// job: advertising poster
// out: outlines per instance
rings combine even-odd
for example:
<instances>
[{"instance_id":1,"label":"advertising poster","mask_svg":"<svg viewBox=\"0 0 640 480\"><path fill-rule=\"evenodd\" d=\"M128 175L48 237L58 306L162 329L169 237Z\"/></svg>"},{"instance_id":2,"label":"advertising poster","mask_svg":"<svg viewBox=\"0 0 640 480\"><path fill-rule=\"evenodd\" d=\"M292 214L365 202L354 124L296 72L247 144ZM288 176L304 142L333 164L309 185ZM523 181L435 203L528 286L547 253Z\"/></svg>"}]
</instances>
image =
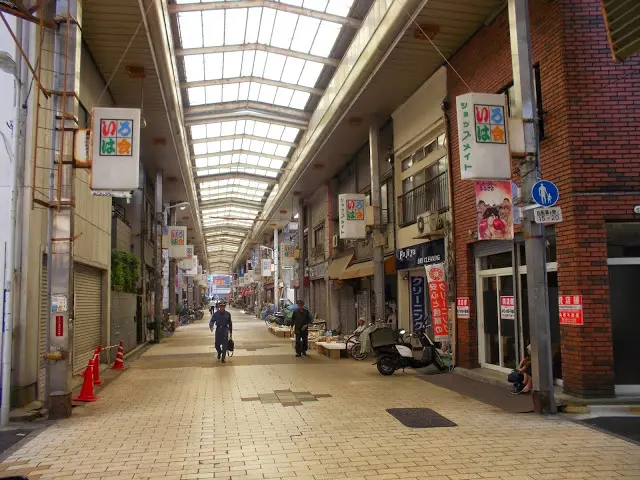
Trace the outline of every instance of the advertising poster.
<instances>
[{"instance_id":1,"label":"advertising poster","mask_svg":"<svg viewBox=\"0 0 640 480\"><path fill-rule=\"evenodd\" d=\"M412 330L414 333L424 327L426 319L425 290L425 277L410 277L411 293L411 306Z\"/></svg>"},{"instance_id":2,"label":"advertising poster","mask_svg":"<svg viewBox=\"0 0 640 480\"><path fill-rule=\"evenodd\" d=\"M502 320L515 320L515 305L514 296L500 296L500 316Z\"/></svg>"},{"instance_id":3,"label":"advertising poster","mask_svg":"<svg viewBox=\"0 0 640 480\"><path fill-rule=\"evenodd\" d=\"M584 326L583 307L582 295L561 295L559 298L559 323L562 325Z\"/></svg>"},{"instance_id":4,"label":"advertising poster","mask_svg":"<svg viewBox=\"0 0 640 480\"><path fill-rule=\"evenodd\" d=\"M469 297L458 297L456 303L456 307L457 317L460 319L470 319L470 301Z\"/></svg>"},{"instance_id":5,"label":"advertising poster","mask_svg":"<svg viewBox=\"0 0 640 480\"><path fill-rule=\"evenodd\" d=\"M431 312L434 336L435 341L445 341L449 339L448 309L447 302L447 287L445 277L444 263L430 265L425 267L429 289L429 295L431 307Z\"/></svg>"},{"instance_id":6,"label":"advertising poster","mask_svg":"<svg viewBox=\"0 0 640 480\"><path fill-rule=\"evenodd\" d=\"M512 202L512 187L510 181L476 181L475 185L478 237L479 240L512 240L514 235L513 207Z\"/></svg>"}]
</instances>

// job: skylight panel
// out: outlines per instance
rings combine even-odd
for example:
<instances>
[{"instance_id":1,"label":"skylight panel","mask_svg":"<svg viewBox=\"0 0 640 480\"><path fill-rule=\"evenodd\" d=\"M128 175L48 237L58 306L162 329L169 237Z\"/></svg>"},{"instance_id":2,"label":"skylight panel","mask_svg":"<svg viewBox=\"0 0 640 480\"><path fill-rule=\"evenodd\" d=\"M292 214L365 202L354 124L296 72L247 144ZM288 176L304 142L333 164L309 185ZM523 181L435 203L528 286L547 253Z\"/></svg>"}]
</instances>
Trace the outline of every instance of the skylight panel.
<instances>
[{"instance_id":1,"label":"skylight panel","mask_svg":"<svg viewBox=\"0 0 640 480\"><path fill-rule=\"evenodd\" d=\"M205 158L198 158L200 159L196 159L195 163L197 168L207 167L207 159Z\"/></svg>"},{"instance_id":2,"label":"skylight panel","mask_svg":"<svg viewBox=\"0 0 640 480\"><path fill-rule=\"evenodd\" d=\"M221 151L221 142L219 141L216 141L212 142L208 142L207 145L207 153L217 153Z\"/></svg>"},{"instance_id":3,"label":"skylight panel","mask_svg":"<svg viewBox=\"0 0 640 480\"><path fill-rule=\"evenodd\" d=\"M271 155L274 155L277 148L277 145L273 143L269 142L265 142L262 152L263 153Z\"/></svg>"},{"instance_id":4,"label":"skylight panel","mask_svg":"<svg viewBox=\"0 0 640 480\"><path fill-rule=\"evenodd\" d=\"M228 151L233 150L233 140L224 140L222 141L221 142L221 151L225 152Z\"/></svg>"},{"instance_id":5,"label":"skylight panel","mask_svg":"<svg viewBox=\"0 0 640 480\"><path fill-rule=\"evenodd\" d=\"M258 101L260 90L260 84L255 82L251 82L250 84L250 88L249 92L248 99L254 101Z\"/></svg>"},{"instance_id":6,"label":"skylight panel","mask_svg":"<svg viewBox=\"0 0 640 480\"><path fill-rule=\"evenodd\" d=\"M290 89L281 87L277 89L276 95L274 100L274 104L282 106L289 106L289 105L294 94L294 91Z\"/></svg>"},{"instance_id":7,"label":"skylight panel","mask_svg":"<svg viewBox=\"0 0 640 480\"><path fill-rule=\"evenodd\" d=\"M261 157L259 161L258 166L265 167L269 167L270 163L270 159L269 158Z\"/></svg>"},{"instance_id":8,"label":"skylight panel","mask_svg":"<svg viewBox=\"0 0 640 480\"><path fill-rule=\"evenodd\" d=\"M224 136L233 135L235 132L236 126L236 122L234 121L226 121L228 122L223 122L219 125L221 125L221 135Z\"/></svg>"},{"instance_id":9,"label":"skylight panel","mask_svg":"<svg viewBox=\"0 0 640 480\"><path fill-rule=\"evenodd\" d=\"M264 146L264 141L252 140L250 142L249 150L253 152L261 153Z\"/></svg>"},{"instance_id":10,"label":"skylight panel","mask_svg":"<svg viewBox=\"0 0 640 480\"><path fill-rule=\"evenodd\" d=\"M340 24L326 21L322 21L319 28L310 53L317 56L328 57L334 45L341 28Z\"/></svg>"},{"instance_id":11,"label":"skylight panel","mask_svg":"<svg viewBox=\"0 0 640 480\"><path fill-rule=\"evenodd\" d=\"M223 89L221 85L206 86L206 103L218 103L222 101L222 93Z\"/></svg>"},{"instance_id":12,"label":"skylight panel","mask_svg":"<svg viewBox=\"0 0 640 480\"><path fill-rule=\"evenodd\" d=\"M286 157L289 155L290 147L285 145L277 145L275 152L275 155L279 156ZM275 167L278 168L280 167Z\"/></svg>"},{"instance_id":13,"label":"skylight panel","mask_svg":"<svg viewBox=\"0 0 640 480\"><path fill-rule=\"evenodd\" d=\"M202 177L200 176L205 176L210 175L210 171L208 170L200 170L196 172L197 176Z\"/></svg>"},{"instance_id":14,"label":"skylight panel","mask_svg":"<svg viewBox=\"0 0 640 480\"><path fill-rule=\"evenodd\" d=\"M315 87L318 79L323 68L323 65L319 63L310 61L306 61L305 65L300 78L297 84L309 87Z\"/></svg>"},{"instance_id":15,"label":"skylight panel","mask_svg":"<svg viewBox=\"0 0 640 480\"><path fill-rule=\"evenodd\" d=\"M275 80L279 80L282 76L283 71L284 67L287 57L279 54L269 53L267 59L265 66L263 78Z\"/></svg>"},{"instance_id":16,"label":"skylight panel","mask_svg":"<svg viewBox=\"0 0 640 480\"><path fill-rule=\"evenodd\" d=\"M290 48L292 50L308 54L311 49L315 36L320 24L320 20L314 18L301 16L297 24Z\"/></svg>"},{"instance_id":17,"label":"skylight panel","mask_svg":"<svg viewBox=\"0 0 640 480\"><path fill-rule=\"evenodd\" d=\"M281 125L272 124L270 127L266 136L271 139L278 140L280 140L285 127Z\"/></svg>"},{"instance_id":18,"label":"skylight panel","mask_svg":"<svg viewBox=\"0 0 640 480\"><path fill-rule=\"evenodd\" d=\"M284 163L282 160L277 160L273 159L271 162L271 163L270 167L276 169L281 169Z\"/></svg>"},{"instance_id":19,"label":"skylight panel","mask_svg":"<svg viewBox=\"0 0 640 480\"><path fill-rule=\"evenodd\" d=\"M247 100L248 98L249 89L250 83L248 82L243 82L239 84L239 87L238 100Z\"/></svg>"},{"instance_id":20,"label":"skylight panel","mask_svg":"<svg viewBox=\"0 0 640 480\"><path fill-rule=\"evenodd\" d=\"M276 178L278 174L276 172L268 171L266 172L266 176L272 178Z\"/></svg>"},{"instance_id":21,"label":"skylight panel","mask_svg":"<svg viewBox=\"0 0 640 480\"><path fill-rule=\"evenodd\" d=\"M207 152L207 144L201 144L203 143L199 144L194 144L193 147L194 155L199 155L206 154Z\"/></svg>"},{"instance_id":22,"label":"skylight panel","mask_svg":"<svg viewBox=\"0 0 640 480\"><path fill-rule=\"evenodd\" d=\"M303 5L303 7L322 12L324 12L327 6L328 2L328 0L304 0Z\"/></svg>"},{"instance_id":23,"label":"skylight panel","mask_svg":"<svg viewBox=\"0 0 640 480\"><path fill-rule=\"evenodd\" d=\"M327 14L328 13L345 17L350 13L351 7L353 3L353 0L329 0L329 3L326 9Z\"/></svg>"},{"instance_id":24,"label":"skylight panel","mask_svg":"<svg viewBox=\"0 0 640 480\"><path fill-rule=\"evenodd\" d=\"M269 45L270 43L276 14L276 10L268 8L263 8L258 38L258 42L262 44Z\"/></svg>"},{"instance_id":25,"label":"skylight panel","mask_svg":"<svg viewBox=\"0 0 640 480\"><path fill-rule=\"evenodd\" d=\"M288 49L291 43L298 19L299 15L283 11L278 11L275 18L274 27L270 44L273 46Z\"/></svg>"},{"instance_id":26,"label":"skylight panel","mask_svg":"<svg viewBox=\"0 0 640 480\"><path fill-rule=\"evenodd\" d=\"M305 64L305 60L297 58L291 57L287 57L283 70L281 78L281 81L294 84L297 84Z\"/></svg>"},{"instance_id":27,"label":"skylight panel","mask_svg":"<svg viewBox=\"0 0 640 480\"><path fill-rule=\"evenodd\" d=\"M247 11L246 7L241 9L230 9L226 10L226 16L224 32L225 36L224 43L226 45L244 44L245 34L245 28L247 21Z\"/></svg>"},{"instance_id":28,"label":"skylight panel","mask_svg":"<svg viewBox=\"0 0 640 480\"><path fill-rule=\"evenodd\" d=\"M206 80L218 79L222 78L223 62L223 53L204 54L204 76Z\"/></svg>"},{"instance_id":29,"label":"skylight panel","mask_svg":"<svg viewBox=\"0 0 640 480\"><path fill-rule=\"evenodd\" d=\"M242 59L243 51L236 51L234 52L225 52L224 55L223 74L223 78L229 78L236 77L240 76L242 63Z\"/></svg>"},{"instance_id":30,"label":"skylight panel","mask_svg":"<svg viewBox=\"0 0 640 480\"><path fill-rule=\"evenodd\" d=\"M294 142L299 132L299 129L291 127L285 127L281 140L290 142Z\"/></svg>"},{"instance_id":31,"label":"skylight panel","mask_svg":"<svg viewBox=\"0 0 640 480\"><path fill-rule=\"evenodd\" d=\"M308 100L311 95L307 92L299 91L295 91L291 100L290 107L298 109L304 109Z\"/></svg>"},{"instance_id":32,"label":"skylight panel","mask_svg":"<svg viewBox=\"0 0 640 480\"><path fill-rule=\"evenodd\" d=\"M243 140L241 139L234 139L233 151L234 150L241 150L243 145ZM237 155L239 160L239 154L234 154L234 162L236 162L235 158Z\"/></svg>"},{"instance_id":33,"label":"skylight panel","mask_svg":"<svg viewBox=\"0 0 640 480\"><path fill-rule=\"evenodd\" d=\"M273 104L275 97L277 87L270 85L261 84L259 96L259 101L264 103Z\"/></svg>"},{"instance_id":34,"label":"skylight panel","mask_svg":"<svg viewBox=\"0 0 640 480\"><path fill-rule=\"evenodd\" d=\"M202 24L204 25L203 36L203 42L205 47L220 46L224 44L225 38L225 31L224 27L225 23L225 11L223 10L202 11Z\"/></svg>"},{"instance_id":35,"label":"skylight panel","mask_svg":"<svg viewBox=\"0 0 640 480\"><path fill-rule=\"evenodd\" d=\"M235 134L240 134L245 133L245 126L247 122L248 121L242 120L238 120L240 121L237 121L235 129Z\"/></svg>"},{"instance_id":36,"label":"skylight panel","mask_svg":"<svg viewBox=\"0 0 640 480\"><path fill-rule=\"evenodd\" d=\"M231 84L227 84L223 85L222 101L225 102L237 101L239 92L239 83L233 83Z\"/></svg>"},{"instance_id":37,"label":"skylight panel","mask_svg":"<svg viewBox=\"0 0 640 480\"><path fill-rule=\"evenodd\" d=\"M180 32L181 42L182 48L198 48L203 46L203 35L201 15L200 12L184 12L179 14L178 15L178 21Z\"/></svg>"},{"instance_id":38,"label":"skylight panel","mask_svg":"<svg viewBox=\"0 0 640 480\"><path fill-rule=\"evenodd\" d=\"M258 165L259 157L254 155L249 155L247 158L247 163L250 165L254 165L254 166Z\"/></svg>"},{"instance_id":39,"label":"skylight panel","mask_svg":"<svg viewBox=\"0 0 640 480\"><path fill-rule=\"evenodd\" d=\"M303 0L281 0L281 3L283 3L298 6L302 6L303 2Z\"/></svg>"},{"instance_id":40,"label":"skylight panel","mask_svg":"<svg viewBox=\"0 0 640 480\"><path fill-rule=\"evenodd\" d=\"M199 81L204 80L205 76L205 68L203 62L203 55L186 55L183 60L184 62L185 73L185 77L187 82Z\"/></svg>"},{"instance_id":41,"label":"skylight panel","mask_svg":"<svg viewBox=\"0 0 640 480\"><path fill-rule=\"evenodd\" d=\"M253 72L254 76L262 77L264 73L265 64L267 59L267 52L261 51L256 51L255 56Z\"/></svg>"},{"instance_id":42,"label":"skylight panel","mask_svg":"<svg viewBox=\"0 0 640 480\"><path fill-rule=\"evenodd\" d=\"M243 76L251 76L253 71L254 62L256 50L248 50L248 51L244 51L242 63L241 74Z\"/></svg>"},{"instance_id":43,"label":"skylight panel","mask_svg":"<svg viewBox=\"0 0 640 480\"><path fill-rule=\"evenodd\" d=\"M205 125L193 125L195 126L191 126L191 136L194 140L206 138L207 134L207 129Z\"/></svg>"},{"instance_id":44,"label":"skylight panel","mask_svg":"<svg viewBox=\"0 0 640 480\"><path fill-rule=\"evenodd\" d=\"M258 37L261 21L262 13L262 8L250 8L248 11L248 15L245 36L245 43L257 43Z\"/></svg>"}]
</instances>

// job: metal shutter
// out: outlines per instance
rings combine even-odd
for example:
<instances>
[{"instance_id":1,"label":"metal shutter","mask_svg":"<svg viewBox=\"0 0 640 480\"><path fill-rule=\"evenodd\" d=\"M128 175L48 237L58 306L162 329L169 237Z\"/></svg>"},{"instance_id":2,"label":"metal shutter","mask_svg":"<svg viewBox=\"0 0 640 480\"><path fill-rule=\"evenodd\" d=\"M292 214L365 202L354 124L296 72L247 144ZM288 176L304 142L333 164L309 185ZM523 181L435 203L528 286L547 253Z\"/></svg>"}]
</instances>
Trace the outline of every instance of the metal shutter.
<instances>
[{"instance_id":1,"label":"metal shutter","mask_svg":"<svg viewBox=\"0 0 640 480\"><path fill-rule=\"evenodd\" d=\"M39 401L44 401L46 374L46 362L43 358L46 351L46 343L47 337L46 326L48 302L47 293L47 256L43 255L40 275L39 310L39 347L38 376L37 397Z\"/></svg>"},{"instance_id":2,"label":"metal shutter","mask_svg":"<svg viewBox=\"0 0 640 480\"><path fill-rule=\"evenodd\" d=\"M93 352L101 342L102 320L102 271L76 263L75 268L74 281L75 303L74 307L75 311L73 355L73 368L74 372L82 371L86 367Z\"/></svg>"},{"instance_id":3,"label":"metal shutter","mask_svg":"<svg viewBox=\"0 0 640 480\"><path fill-rule=\"evenodd\" d=\"M321 280L314 282L314 300L315 298L314 306L315 312L312 313L318 313L318 318L322 320L328 320L326 312L326 284L324 280Z\"/></svg>"}]
</instances>

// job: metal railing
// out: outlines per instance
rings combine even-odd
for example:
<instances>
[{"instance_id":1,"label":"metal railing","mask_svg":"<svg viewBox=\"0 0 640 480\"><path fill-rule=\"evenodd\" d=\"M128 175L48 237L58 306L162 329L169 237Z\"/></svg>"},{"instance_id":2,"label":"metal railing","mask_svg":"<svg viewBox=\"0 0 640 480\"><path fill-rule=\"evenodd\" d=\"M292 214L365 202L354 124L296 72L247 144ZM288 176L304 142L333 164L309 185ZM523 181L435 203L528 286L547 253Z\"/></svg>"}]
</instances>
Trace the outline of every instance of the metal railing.
<instances>
[{"instance_id":1,"label":"metal railing","mask_svg":"<svg viewBox=\"0 0 640 480\"><path fill-rule=\"evenodd\" d=\"M398 208L399 226L404 227L415 223L418 215L428 211L441 213L449 208L449 204L448 177L447 172L443 172L425 183L411 190L398 198Z\"/></svg>"}]
</instances>

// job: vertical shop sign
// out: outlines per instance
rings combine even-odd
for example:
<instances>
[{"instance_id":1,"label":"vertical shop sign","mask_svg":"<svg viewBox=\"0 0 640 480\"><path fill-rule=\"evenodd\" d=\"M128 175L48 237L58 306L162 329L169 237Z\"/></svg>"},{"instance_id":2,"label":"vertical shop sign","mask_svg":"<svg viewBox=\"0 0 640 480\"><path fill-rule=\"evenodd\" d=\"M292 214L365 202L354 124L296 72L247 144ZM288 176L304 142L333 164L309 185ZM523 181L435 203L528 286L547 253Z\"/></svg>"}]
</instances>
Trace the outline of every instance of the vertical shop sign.
<instances>
[{"instance_id":1,"label":"vertical shop sign","mask_svg":"<svg viewBox=\"0 0 640 480\"><path fill-rule=\"evenodd\" d=\"M295 266L295 249L293 243L287 242L280 243L281 265L284 268L289 268Z\"/></svg>"},{"instance_id":2,"label":"vertical shop sign","mask_svg":"<svg viewBox=\"0 0 640 480\"><path fill-rule=\"evenodd\" d=\"M361 239L366 237L365 206L365 194L341 194L339 197L339 233L340 239Z\"/></svg>"},{"instance_id":3,"label":"vertical shop sign","mask_svg":"<svg viewBox=\"0 0 640 480\"><path fill-rule=\"evenodd\" d=\"M162 281L163 289L163 309L169 309L169 286L170 268L169 255L167 249L162 249L162 269L163 283Z\"/></svg>"},{"instance_id":4,"label":"vertical shop sign","mask_svg":"<svg viewBox=\"0 0 640 480\"><path fill-rule=\"evenodd\" d=\"M513 205L512 196L512 186L510 181L477 181L475 184L478 240L513 240L514 232Z\"/></svg>"},{"instance_id":5,"label":"vertical shop sign","mask_svg":"<svg viewBox=\"0 0 640 480\"><path fill-rule=\"evenodd\" d=\"M63 337L64 335L64 317L58 314L55 318L55 336L58 337Z\"/></svg>"},{"instance_id":6,"label":"vertical shop sign","mask_svg":"<svg viewBox=\"0 0 640 480\"><path fill-rule=\"evenodd\" d=\"M425 267L429 288L429 295L431 307L431 312L434 336L435 341L439 341L448 340L449 336L448 311L447 300L447 287L445 277L444 263L429 265Z\"/></svg>"},{"instance_id":7,"label":"vertical shop sign","mask_svg":"<svg viewBox=\"0 0 640 480\"><path fill-rule=\"evenodd\" d=\"M510 151L509 147L506 116L506 96L502 94L469 93L456 97L457 115L457 123L459 142L461 179L465 180L486 179L509 179L511 175Z\"/></svg>"},{"instance_id":8,"label":"vertical shop sign","mask_svg":"<svg viewBox=\"0 0 640 480\"><path fill-rule=\"evenodd\" d=\"M169 229L170 244L169 247L169 258L176 259L180 260L186 258L187 254L186 250L187 244L186 245L187 237L187 226L170 226Z\"/></svg>"},{"instance_id":9,"label":"vertical shop sign","mask_svg":"<svg viewBox=\"0 0 640 480\"><path fill-rule=\"evenodd\" d=\"M582 326L584 318L583 315L583 303L581 295L559 295L559 323L562 325L567 325Z\"/></svg>"},{"instance_id":10,"label":"vertical shop sign","mask_svg":"<svg viewBox=\"0 0 640 480\"><path fill-rule=\"evenodd\" d=\"M500 316L502 320L515 320L515 305L514 296L500 296Z\"/></svg>"},{"instance_id":11,"label":"vertical shop sign","mask_svg":"<svg viewBox=\"0 0 640 480\"><path fill-rule=\"evenodd\" d=\"M470 319L470 301L469 297L459 297L456 301L456 308L457 318L462 319Z\"/></svg>"},{"instance_id":12,"label":"vertical shop sign","mask_svg":"<svg viewBox=\"0 0 640 480\"><path fill-rule=\"evenodd\" d=\"M412 331L416 332L424 327L426 322L425 288L425 281L424 277L410 277L411 293L411 303L412 325Z\"/></svg>"},{"instance_id":13,"label":"vertical shop sign","mask_svg":"<svg viewBox=\"0 0 640 480\"><path fill-rule=\"evenodd\" d=\"M271 259L262 259L261 262L261 275L264 277L271 277L272 274L271 269Z\"/></svg>"},{"instance_id":14,"label":"vertical shop sign","mask_svg":"<svg viewBox=\"0 0 640 480\"><path fill-rule=\"evenodd\" d=\"M128 191L139 188L140 110L141 109L129 108L107 108L97 107L92 110L91 159L91 189L96 190Z\"/></svg>"}]
</instances>

